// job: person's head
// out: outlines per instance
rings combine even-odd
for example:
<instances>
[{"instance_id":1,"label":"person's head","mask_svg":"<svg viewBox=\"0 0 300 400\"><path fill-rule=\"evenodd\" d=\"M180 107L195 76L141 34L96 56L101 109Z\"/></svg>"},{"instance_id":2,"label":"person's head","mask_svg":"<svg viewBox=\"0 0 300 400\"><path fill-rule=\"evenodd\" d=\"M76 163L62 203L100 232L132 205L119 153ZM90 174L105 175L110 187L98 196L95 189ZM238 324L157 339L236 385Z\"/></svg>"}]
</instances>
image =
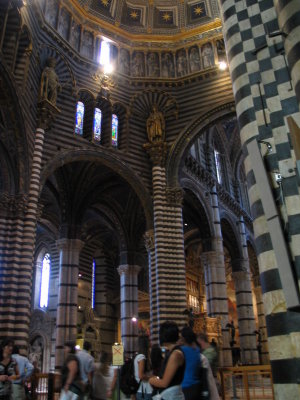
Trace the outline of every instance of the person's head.
<instances>
[{"instance_id":1,"label":"person's head","mask_svg":"<svg viewBox=\"0 0 300 400\"><path fill-rule=\"evenodd\" d=\"M65 354L75 354L76 350L76 345L74 341L68 341L66 342L65 342L64 346L64 350Z\"/></svg>"},{"instance_id":2,"label":"person's head","mask_svg":"<svg viewBox=\"0 0 300 400\"><path fill-rule=\"evenodd\" d=\"M15 345L13 347L12 354L20 354L19 346Z\"/></svg>"},{"instance_id":3,"label":"person's head","mask_svg":"<svg viewBox=\"0 0 300 400\"><path fill-rule=\"evenodd\" d=\"M192 329L188 326L185 326L181 331L181 336L183 340L184 343L188 345L192 345L192 344L196 343L196 336Z\"/></svg>"},{"instance_id":4,"label":"person's head","mask_svg":"<svg viewBox=\"0 0 300 400\"><path fill-rule=\"evenodd\" d=\"M100 355L100 359L99 360L101 364L108 364L110 360L109 359L109 355L106 351L102 351Z\"/></svg>"},{"instance_id":5,"label":"person's head","mask_svg":"<svg viewBox=\"0 0 300 400\"><path fill-rule=\"evenodd\" d=\"M14 344L14 341L11 339L10 339L7 338L2 340L0 350L0 359L1 361L4 357L8 357L11 356Z\"/></svg>"},{"instance_id":6,"label":"person's head","mask_svg":"<svg viewBox=\"0 0 300 400\"><path fill-rule=\"evenodd\" d=\"M91 343L87 341L84 341L83 348L85 350L89 352L91 349Z\"/></svg>"},{"instance_id":7,"label":"person's head","mask_svg":"<svg viewBox=\"0 0 300 400\"><path fill-rule=\"evenodd\" d=\"M159 332L159 336L160 344L163 345L167 343L174 344L178 341L179 337L179 331L178 327L176 323L172 321L167 321L161 324Z\"/></svg>"},{"instance_id":8,"label":"person's head","mask_svg":"<svg viewBox=\"0 0 300 400\"><path fill-rule=\"evenodd\" d=\"M199 333L196 338L197 342L201 349L205 348L209 346L209 342L206 334L202 333Z\"/></svg>"}]
</instances>

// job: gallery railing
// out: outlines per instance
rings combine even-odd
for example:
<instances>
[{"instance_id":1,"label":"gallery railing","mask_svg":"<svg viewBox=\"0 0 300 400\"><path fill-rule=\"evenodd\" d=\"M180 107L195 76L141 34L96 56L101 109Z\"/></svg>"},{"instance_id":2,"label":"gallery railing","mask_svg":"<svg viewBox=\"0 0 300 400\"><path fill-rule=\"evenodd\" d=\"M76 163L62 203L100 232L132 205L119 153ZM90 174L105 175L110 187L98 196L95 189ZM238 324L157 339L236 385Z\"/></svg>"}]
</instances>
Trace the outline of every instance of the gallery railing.
<instances>
[{"instance_id":1,"label":"gallery railing","mask_svg":"<svg viewBox=\"0 0 300 400\"><path fill-rule=\"evenodd\" d=\"M258 400L270 399L274 399L271 369L269 365L258 365L254 366L248 366L232 367L220 368L219 371L221 382L222 399L227 400L232 399L249 400L260 399Z\"/></svg>"}]
</instances>

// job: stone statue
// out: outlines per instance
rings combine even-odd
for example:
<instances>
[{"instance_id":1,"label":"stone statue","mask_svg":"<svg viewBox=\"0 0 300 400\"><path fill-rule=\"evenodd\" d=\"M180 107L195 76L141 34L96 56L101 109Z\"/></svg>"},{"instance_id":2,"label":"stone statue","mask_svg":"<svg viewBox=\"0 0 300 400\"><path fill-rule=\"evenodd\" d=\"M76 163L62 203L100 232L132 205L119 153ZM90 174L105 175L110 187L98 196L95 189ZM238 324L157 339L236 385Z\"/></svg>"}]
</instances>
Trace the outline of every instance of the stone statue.
<instances>
[{"instance_id":1,"label":"stone statue","mask_svg":"<svg viewBox=\"0 0 300 400\"><path fill-rule=\"evenodd\" d=\"M52 57L47 60L46 65L42 73L41 79L40 90L40 101L45 100L49 101L52 105L56 106L57 95L60 90L61 92L61 86L59 82L58 77L55 71L56 60Z\"/></svg>"},{"instance_id":2,"label":"stone statue","mask_svg":"<svg viewBox=\"0 0 300 400\"><path fill-rule=\"evenodd\" d=\"M165 122L164 117L162 112L158 111L157 106L153 105L152 111L149 116L147 120L147 128L148 138L151 143L156 142L164 139L165 127Z\"/></svg>"}]
</instances>

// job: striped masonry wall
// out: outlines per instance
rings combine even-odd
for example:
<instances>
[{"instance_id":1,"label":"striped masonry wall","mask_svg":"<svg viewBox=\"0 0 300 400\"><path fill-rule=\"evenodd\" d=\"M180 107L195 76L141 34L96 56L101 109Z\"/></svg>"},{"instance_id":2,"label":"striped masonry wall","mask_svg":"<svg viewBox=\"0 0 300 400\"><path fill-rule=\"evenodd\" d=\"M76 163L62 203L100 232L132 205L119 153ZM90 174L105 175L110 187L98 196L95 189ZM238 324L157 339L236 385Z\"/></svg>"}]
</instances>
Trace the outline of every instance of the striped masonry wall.
<instances>
[{"instance_id":1,"label":"striped masonry wall","mask_svg":"<svg viewBox=\"0 0 300 400\"><path fill-rule=\"evenodd\" d=\"M135 265L119 265L118 270L120 277L120 307L121 313L120 317L121 323L121 337L124 348L124 352L129 356L133 356L138 350L138 328L137 321L132 320L133 317L138 318L138 274L142 267Z\"/></svg>"},{"instance_id":2,"label":"striped masonry wall","mask_svg":"<svg viewBox=\"0 0 300 400\"><path fill-rule=\"evenodd\" d=\"M64 343L71 340L75 342L77 334L77 318L78 296L78 273L80 252L84 243L77 239L65 239L57 240L57 246L60 252L59 273L58 297L56 326L56 339L55 362L55 369L60 370L64 361Z\"/></svg>"},{"instance_id":3,"label":"striped masonry wall","mask_svg":"<svg viewBox=\"0 0 300 400\"><path fill-rule=\"evenodd\" d=\"M295 0L274 0L274 4L278 17L278 21L279 27L283 35L284 42L284 46L293 84L299 105L300 103L300 5L299 1Z\"/></svg>"},{"instance_id":4,"label":"striped masonry wall","mask_svg":"<svg viewBox=\"0 0 300 400\"><path fill-rule=\"evenodd\" d=\"M277 199L281 195L281 214L287 230L292 258L296 265L299 261L299 229L300 203L299 190L294 170L295 164L289 141L288 129L284 120L286 116L299 110L294 91L291 90L289 75L282 52L282 40L280 36L272 38L268 34L279 29L272 1L265 0L258 2L250 0L242 1L220 0L220 6L223 22L223 30L236 104L236 108L240 130L242 146L258 135L258 139L267 141L273 146L273 153L265 157L269 171L279 171L283 177L281 194L277 187ZM300 315L287 310L272 243L259 194L248 155L245 159L245 165L256 243L268 334L270 357L276 399L298 398L299 394L298 372L300 367L300 350L296 344L300 339Z\"/></svg>"}]
</instances>

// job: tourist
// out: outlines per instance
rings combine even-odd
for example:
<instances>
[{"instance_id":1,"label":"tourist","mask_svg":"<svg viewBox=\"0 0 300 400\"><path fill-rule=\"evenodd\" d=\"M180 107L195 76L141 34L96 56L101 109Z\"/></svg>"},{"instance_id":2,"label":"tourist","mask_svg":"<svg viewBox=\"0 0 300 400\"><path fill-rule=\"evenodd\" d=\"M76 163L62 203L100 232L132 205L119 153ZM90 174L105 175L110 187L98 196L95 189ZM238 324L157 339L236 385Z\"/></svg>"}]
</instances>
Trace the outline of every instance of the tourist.
<instances>
[{"instance_id":1,"label":"tourist","mask_svg":"<svg viewBox=\"0 0 300 400\"><path fill-rule=\"evenodd\" d=\"M185 367L185 361L183 352L177 344L179 337L179 330L177 324L171 321L165 321L160 327L159 335L160 343L167 351L162 367L161 376L154 376L149 379L149 382L153 387L158 389L161 397L165 400L184 400L184 395L182 391L181 384L183 380Z\"/></svg>"}]
</instances>

